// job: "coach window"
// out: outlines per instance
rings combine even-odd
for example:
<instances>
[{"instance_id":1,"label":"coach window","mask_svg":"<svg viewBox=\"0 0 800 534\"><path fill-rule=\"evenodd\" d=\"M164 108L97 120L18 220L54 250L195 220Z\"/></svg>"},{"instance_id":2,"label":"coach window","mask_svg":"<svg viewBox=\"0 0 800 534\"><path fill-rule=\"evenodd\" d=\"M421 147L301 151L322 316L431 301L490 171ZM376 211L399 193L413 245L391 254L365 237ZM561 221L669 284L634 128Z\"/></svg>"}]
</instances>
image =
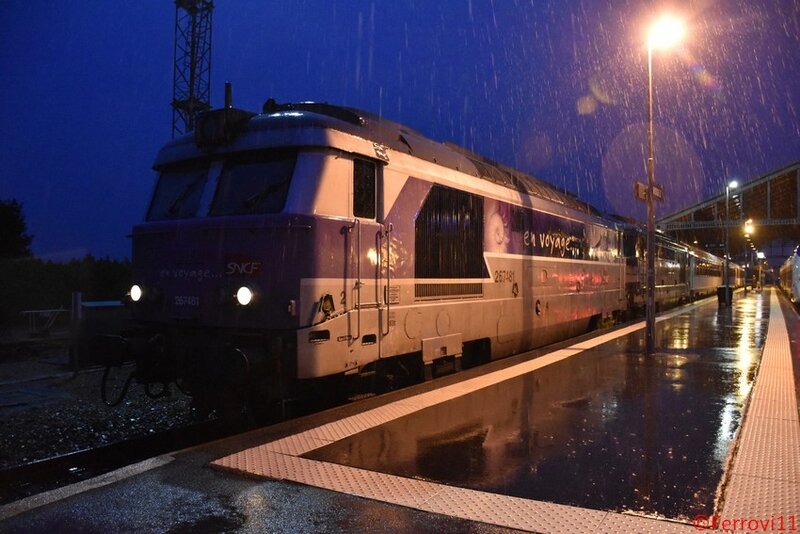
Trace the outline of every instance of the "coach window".
<instances>
[{"instance_id":1,"label":"coach window","mask_svg":"<svg viewBox=\"0 0 800 534\"><path fill-rule=\"evenodd\" d=\"M375 163L368 160L354 159L353 186L353 212L354 216L363 218L374 219L376 215L376 207L375 196L376 168Z\"/></svg>"},{"instance_id":2,"label":"coach window","mask_svg":"<svg viewBox=\"0 0 800 534\"><path fill-rule=\"evenodd\" d=\"M626 231L623 234L623 245L622 243L623 254L626 258L627 265L636 265L639 259L643 257L643 241L637 233Z\"/></svg>"}]
</instances>

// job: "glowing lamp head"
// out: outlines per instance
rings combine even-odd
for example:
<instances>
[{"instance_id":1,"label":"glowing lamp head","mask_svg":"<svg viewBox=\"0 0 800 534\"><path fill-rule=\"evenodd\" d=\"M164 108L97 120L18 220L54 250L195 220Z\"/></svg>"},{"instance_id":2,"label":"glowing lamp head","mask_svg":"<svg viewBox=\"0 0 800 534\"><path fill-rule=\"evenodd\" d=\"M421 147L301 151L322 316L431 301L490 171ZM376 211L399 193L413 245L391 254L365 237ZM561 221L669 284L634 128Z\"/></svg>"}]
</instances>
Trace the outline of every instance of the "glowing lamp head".
<instances>
[{"instance_id":1,"label":"glowing lamp head","mask_svg":"<svg viewBox=\"0 0 800 534\"><path fill-rule=\"evenodd\" d=\"M138 285L135 284L131 286L129 292L129 296L133 302L139 302L143 296L143 292L142 288Z\"/></svg>"},{"instance_id":2,"label":"glowing lamp head","mask_svg":"<svg viewBox=\"0 0 800 534\"><path fill-rule=\"evenodd\" d=\"M671 15L664 15L653 23L648 32L648 44L651 49L658 49L663 50L673 47L682 40L686 32L686 28L683 21Z\"/></svg>"},{"instance_id":3,"label":"glowing lamp head","mask_svg":"<svg viewBox=\"0 0 800 534\"><path fill-rule=\"evenodd\" d=\"M319 307L327 319L332 314L335 309L333 298L331 294L326 294L321 298Z\"/></svg>"},{"instance_id":4,"label":"glowing lamp head","mask_svg":"<svg viewBox=\"0 0 800 534\"><path fill-rule=\"evenodd\" d=\"M249 288L245 286L241 286L237 291L235 297L239 305L246 306L252 302L253 298L253 291Z\"/></svg>"},{"instance_id":5,"label":"glowing lamp head","mask_svg":"<svg viewBox=\"0 0 800 534\"><path fill-rule=\"evenodd\" d=\"M734 180L730 182L729 183L728 185L730 189L734 189L738 187L738 182L735 180Z\"/></svg>"}]
</instances>

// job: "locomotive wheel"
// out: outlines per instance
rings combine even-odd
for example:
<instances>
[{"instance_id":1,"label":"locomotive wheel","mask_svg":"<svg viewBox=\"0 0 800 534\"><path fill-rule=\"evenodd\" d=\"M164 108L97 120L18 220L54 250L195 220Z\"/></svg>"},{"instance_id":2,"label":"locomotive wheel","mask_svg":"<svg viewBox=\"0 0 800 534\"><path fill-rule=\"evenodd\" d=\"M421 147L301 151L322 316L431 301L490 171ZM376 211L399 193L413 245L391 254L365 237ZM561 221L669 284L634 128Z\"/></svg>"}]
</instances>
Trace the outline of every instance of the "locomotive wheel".
<instances>
[{"instance_id":1,"label":"locomotive wheel","mask_svg":"<svg viewBox=\"0 0 800 534\"><path fill-rule=\"evenodd\" d=\"M422 363L422 356L419 352L407 355L393 358L387 360L381 361L377 369L378 371L374 387L375 393L380 394L410 386L424 381L424 367Z\"/></svg>"}]
</instances>

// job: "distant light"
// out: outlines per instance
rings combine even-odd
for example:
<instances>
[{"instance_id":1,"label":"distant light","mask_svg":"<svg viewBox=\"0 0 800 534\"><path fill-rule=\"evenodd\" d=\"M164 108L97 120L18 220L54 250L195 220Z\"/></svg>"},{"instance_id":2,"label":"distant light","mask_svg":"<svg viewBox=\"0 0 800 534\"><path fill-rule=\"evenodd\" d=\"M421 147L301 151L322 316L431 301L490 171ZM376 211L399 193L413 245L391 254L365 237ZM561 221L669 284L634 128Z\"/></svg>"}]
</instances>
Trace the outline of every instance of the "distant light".
<instances>
[{"instance_id":1,"label":"distant light","mask_svg":"<svg viewBox=\"0 0 800 534\"><path fill-rule=\"evenodd\" d=\"M682 40L685 34L686 29L683 21L671 15L664 15L651 26L648 33L648 44L651 49L667 49L672 47Z\"/></svg>"},{"instance_id":2,"label":"distant light","mask_svg":"<svg viewBox=\"0 0 800 534\"><path fill-rule=\"evenodd\" d=\"M578 99L576 106L577 106L577 111L579 115L590 115L596 112L599 106L598 101L591 95L584 95Z\"/></svg>"},{"instance_id":3,"label":"distant light","mask_svg":"<svg viewBox=\"0 0 800 534\"><path fill-rule=\"evenodd\" d=\"M734 180L729 183L729 187L730 189L734 189L738 187L738 182L735 180Z\"/></svg>"},{"instance_id":4,"label":"distant light","mask_svg":"<svg viewBox=\"0 0 800 534\"><path fill-rule=\"evenodd\" d=\"M134 284L129 291L129 296L133 302L138 302L142 297L143 293L142 288L138 285Z\"/></svg>"},{"instance_id":5,"label":"distant light","mask_svg":"<svg viewBox=\"0 0 800 534\"><path fill-rule=\"evenodd\" d=\"M249 305L252 301L253 297L253 293L251 289L245 286L241 286L238 290L236 294L236 299L239 304L243 306Z\"/></svg>"},{"instance_id":6,"label":"distant light","mask_svg":"<svg viewBox=\"0 0 800 534\"><path fill-rule=\"evenodd\" d=\"M757 256L758 259L765 259L765 253L763 252L757 252L756 256Z\"/></svg>"}]
</instances>

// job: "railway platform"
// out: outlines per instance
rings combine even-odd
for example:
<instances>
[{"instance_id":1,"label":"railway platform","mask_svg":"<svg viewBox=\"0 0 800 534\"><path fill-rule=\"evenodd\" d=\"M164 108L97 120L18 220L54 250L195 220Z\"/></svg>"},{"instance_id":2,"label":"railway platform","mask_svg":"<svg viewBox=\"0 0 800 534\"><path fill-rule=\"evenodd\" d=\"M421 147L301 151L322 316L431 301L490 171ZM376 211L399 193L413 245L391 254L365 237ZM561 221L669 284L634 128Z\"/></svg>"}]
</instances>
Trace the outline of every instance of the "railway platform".
<instances>
[{"instance_id":1,"label":"railway platform","mask_svg":"<svg viewBox=\"0 0 800 534\"><path fill-rule=\"evenodd\" d=\"M14 502L0 508L0 531L40 531L67 528L83 531L242 531L351 532L355 531L578 532L694 532L701 530L759 532L800 530L800 426L798 404L800 378L800 319L789 303L772 288L762 292L736 293L733 306L725 309L711 298L658 316L655 355L644 356L644 322L621 326L346 406L138 463L93 479Z\"/></svg>"}]
</instances>

